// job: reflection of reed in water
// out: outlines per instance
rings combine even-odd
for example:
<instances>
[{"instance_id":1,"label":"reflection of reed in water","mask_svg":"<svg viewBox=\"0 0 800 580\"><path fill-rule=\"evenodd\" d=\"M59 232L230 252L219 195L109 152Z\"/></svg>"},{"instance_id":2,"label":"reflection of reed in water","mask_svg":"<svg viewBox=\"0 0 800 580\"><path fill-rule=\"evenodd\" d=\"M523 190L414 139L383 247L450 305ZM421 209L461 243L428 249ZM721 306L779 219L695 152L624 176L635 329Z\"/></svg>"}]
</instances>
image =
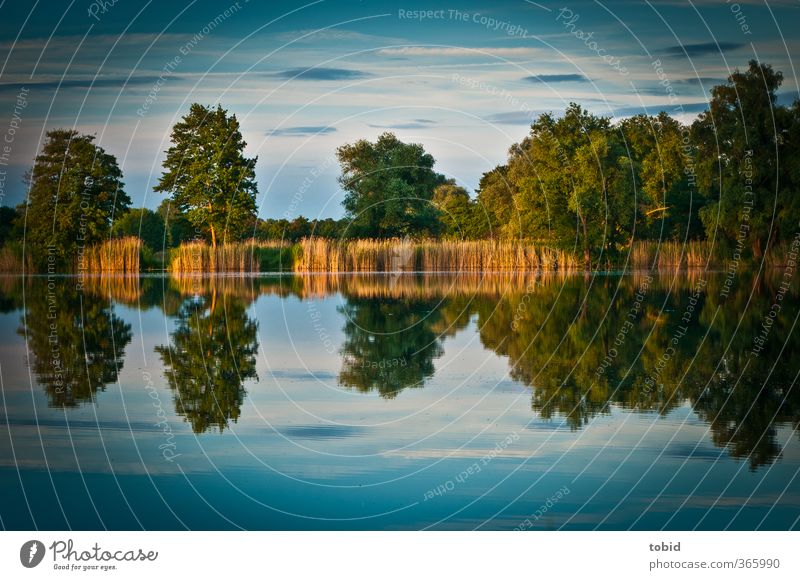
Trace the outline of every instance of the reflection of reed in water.
<instances>
[{"instance_id":1,"label":"reflection of reed in water","mask_svg":"<svg viewBox=\"0 0 800 580\"><path fill-rule=\"evenodd\" d=\"M248 304L254 301L262 293L262 280L252 276L228 275L197 275L173 273L170 277L170 286L182 296L210 295L215 294L234 297L243 300Z\"/></svg>"},{"instance_id":2,"label":"reflection of reed in water","mask_svg":"<svg viewBox=\"0 0 800 580\"><path fill-rule=\"evenodd\" d=\"M138 274L130 275L92 275L88 274L80 276L75 279L75 286L91 296L107 298L123 304L134 305L142 299L142 279Z\"/></svg>"}]
</instances>

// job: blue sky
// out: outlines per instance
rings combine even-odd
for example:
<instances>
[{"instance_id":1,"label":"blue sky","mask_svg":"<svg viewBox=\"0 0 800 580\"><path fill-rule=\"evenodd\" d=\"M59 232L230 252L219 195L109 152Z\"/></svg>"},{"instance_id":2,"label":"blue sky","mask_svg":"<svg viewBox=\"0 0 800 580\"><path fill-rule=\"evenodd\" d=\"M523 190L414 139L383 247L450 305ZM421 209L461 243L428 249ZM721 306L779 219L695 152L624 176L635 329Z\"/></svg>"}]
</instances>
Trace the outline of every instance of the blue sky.
<instances>
[{"instance_id":1,"label":"blue sky","mask_svg":"<svg viewBox=\"0 0 800 580\"><path fill-rule=\"evenodd\" d=\"M704 108L709 88L755 57L785 73L781 101L794 100L798 87L792 55L800 54L800 0L740 1L683 0L594 2L563 0L557 3L520 0L371 2L283 2L232 1L156 2L151 1L0 2L0 137L8 146L0 202L13 206L25 198L22 180L48 128L69 127L97 135L97 141L120 161L134 206L155 207L164 196L154 193L171 127L194 102L221 104L239 117L250 155L257 155L260 216L340 217L342 210L335 151L338 145L393 130L404 141L420 142L437 158L437 169L472 190L483 172L504 161L509 146L526 135L531 116L546 111L560 112L572 100L598 113L619 117L664 109L687 121Z\"/></svg>"}]
</instances>

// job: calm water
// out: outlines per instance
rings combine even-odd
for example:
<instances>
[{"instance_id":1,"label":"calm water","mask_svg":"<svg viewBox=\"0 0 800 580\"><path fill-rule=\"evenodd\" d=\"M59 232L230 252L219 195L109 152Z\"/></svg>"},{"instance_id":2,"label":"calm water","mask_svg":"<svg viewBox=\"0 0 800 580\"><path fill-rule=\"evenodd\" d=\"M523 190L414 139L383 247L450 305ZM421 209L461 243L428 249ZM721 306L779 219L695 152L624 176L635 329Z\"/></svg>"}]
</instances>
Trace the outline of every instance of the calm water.
<instances>
[{"instance_id":1,"label":"calm water","mask_svg":"<svg viewBox=\"0 0 800 580\"><path fill-rule=\"evenodd\" d=\"M506 276L398 275L170 279L166 277L88 279L77 289L77 279L0 278L0 374L3 402L0 432L0 513L4 529L113 529L473 529L797 529L800 515L800 407L796 285L782 291L780 277L726 279L723 274L666 272L658 275L511 277Z\"/></svg>"}]
</instances>

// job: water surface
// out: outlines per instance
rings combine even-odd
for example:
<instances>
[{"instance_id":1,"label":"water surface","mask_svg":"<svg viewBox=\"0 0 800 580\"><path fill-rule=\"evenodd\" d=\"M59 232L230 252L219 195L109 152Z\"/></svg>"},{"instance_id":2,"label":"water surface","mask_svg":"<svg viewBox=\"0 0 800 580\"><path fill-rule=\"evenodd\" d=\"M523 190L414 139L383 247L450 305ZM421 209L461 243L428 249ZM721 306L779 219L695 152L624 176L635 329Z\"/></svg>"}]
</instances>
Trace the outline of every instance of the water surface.
<instances>
[{"instance_id":1,"label":"water surface","mask_svg":"<svg viewBox=\"0 0 800 580\"><path fill-rule=\"evenodd\" d=\"M3 402L0 432L0 523L6 529L696 529L792 529L800 516L800 461L796 284L783 285L778 275L728 280L724 274L684 273L536 276L423 274L271 276L203 278L0 278L0 374Z\"/></svg>"}]
</instances>

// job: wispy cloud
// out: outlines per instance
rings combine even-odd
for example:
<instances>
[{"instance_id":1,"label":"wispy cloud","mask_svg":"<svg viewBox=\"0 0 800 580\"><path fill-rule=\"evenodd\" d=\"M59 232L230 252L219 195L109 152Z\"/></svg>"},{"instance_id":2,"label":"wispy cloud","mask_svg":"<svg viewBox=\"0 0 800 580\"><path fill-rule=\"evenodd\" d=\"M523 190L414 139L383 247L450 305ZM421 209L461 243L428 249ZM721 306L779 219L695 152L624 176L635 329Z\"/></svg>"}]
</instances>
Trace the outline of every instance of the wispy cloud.
<instances>
[{"instance_id":1,"label":"wispy cloud","mask_svg":"<svg viewBox=\"0 0 800 580\"><path fill-rule=\"evenodd\" d=\"M681 104L667 103L647 105L631 106L619 107L614 109L612 114L616 117L632 116L642 114L655 115L662 111L666 111L672 114L677 112L690 113L699 113L708 109L708 102L694 102Z\"/></svg>"},{"instance_id":2,"label":"wispy cloud","mask_svg":"<svg viewBox=\"0 0 800 580\"><path fill-rule=\"evenodd\" d=\"M390 129L420 129L431 128L436 124L435 121L426 119L415 119L411 121L383 125L379 124L369 124L369 126L373 128Z\"/></svg>"},{"instance_id":3,"label":"wispy cloud","mask_svg":"<svg viewBox=\"0 0 800 580\"><path fill-rule=\"evenodd\" d=\"M38 89L48 91L48 90L78 88L82 89L117 88L121 88L125 86L151 85L159 80L159 76L133 76L129 78L121 76L119 77L99 77L95 79L90 77L75 79L34 80L23 82L0 83L0 91L17 91L24 87L29 88L34 87Z\"/></svg>"},{"instance_id":4,"label":"wispy cloud","mask_svg":"<svg viewBox=\"0 0 800 580\"><path fill-rule=\"evenodd\" d=\"M745 46L745 43L727 42L709 42L707 43L700 43L677 45L671 46L664 49L664 53L669 56L682 56L686 55L690 57L696 57L709 54L726 53L733 51Z\"/></svg>"},{"instance_id":5,"label":"wispy cloud","mask_svg":"<svg viewBox=\"0 0 800 580\"><path fill-rule=\"evenodd\" d=\"M334 127L328 126L296 126L270 130L266 132L266 136L303 136L322 135L336 132L338 130Z\"/></svg>"},{"instance_id":6,"label":"wispy cloud","mask_svg":"<svg viewBox=\"0 0 800 580\"><path fill-rule=\"evenodd\" d=\"M414 56L418 57L439 56L462 57L467 56L474 57L481 54L489 56L507 57L530 56L534 49L522 47L502 47L498 48L490 47L469 48L465 47L436 47L408 46L406 47L399 47L385 48L378 51L378 54L389 56Z\"/></svg>"},{"instance_id":7,"label":"wispy cloud","mask_svg":"<svg viewBox=\"0 0 800 580\"><path fill-rule=\"evenodd\" d=\"M279 72L275 76L286 79L327 81L344 80L353 80L373 76L368 73L361 71L349 69L320 67L307 69L303 68L295 68Z\"/></svg>"},{"instance_id":8,"label":"wispy cloud","mask_svg":"<svg viewBox=\"0 0 800 580\"><path fill-rule=\"evenodd\" d=\"M524 77L522 80L534 83L550 83L573 82L589 82L589 79L583 75L579 74L550 74L548 75L536 75Z\"/></svg>"},{"instance_id":9,"label":"wispy cloud","mask_svg":"<svg viewBox=\"0 0 800 580\"><path fill-rule=\"evenodd\" d=\"M533 120L540 112L526 111L515 111L513 112L496 113L484 117L484 120L494 124L529 125L532 124Z\"/></svg>"}]
</instances>

